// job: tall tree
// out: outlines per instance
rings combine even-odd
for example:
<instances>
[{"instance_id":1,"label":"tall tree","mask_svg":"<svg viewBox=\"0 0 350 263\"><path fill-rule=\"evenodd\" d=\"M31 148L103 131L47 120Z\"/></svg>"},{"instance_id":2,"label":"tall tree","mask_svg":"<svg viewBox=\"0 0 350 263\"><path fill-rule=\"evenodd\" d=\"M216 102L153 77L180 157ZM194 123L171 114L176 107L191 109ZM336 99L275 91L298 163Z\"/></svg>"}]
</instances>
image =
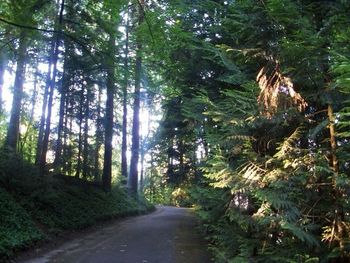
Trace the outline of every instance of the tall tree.
<instances>
[{"instance_id":1,"label":"tall tree","mask_svg":"<svg viewBox=\"0 0 350 263\"><path fill-rule=\"evenodd\" d=\"M116 36L115 29L111 28L109 33L108 48L108 54L111 54L111 56L107 58L106 70L107 74L107 97L105 111L105 121L104 125L105 131L105 140L104 145L105 147L102 180L103 187L106 192L111 191L112 167L112 144L113 136L114 106L115 84L115 59L116 49L115 40Z\"/></svg>"},{"instance_id":2,"label":"tall tree","mask_svg":"<svg viewBox=\"0 0 350 263\"><path fill-rule=\"evenodd\" d=\"M136 193L138 190L138 168L140 148L140 123L139 119L140 109L140 97L142 61L142 45L141 40L139 34L136 38L136 49L135 72L135 87L133 97L134 100L133 105L133 111L132 134L131 159L130 161L129 184L130 190ZM138 1L138 23L139 27L143 22L144 18L144 10L145 4L143 0Z\"/></svg>"},{"instance_id":3,"label":"tall tree","mask_svg":"<svg viewBox=\"0 0 350 263\"><path fill-rule=\"evenodd\" d=\"M128 95L129 73L129 20L129 8L126 14L127 18L125 32L126 41L125 39L124 66L124 79L123 88L122 93L123 91L123 110L122 131L122 137L121 160L121 173L124 177L128 178L127 165L127 109Z\"/></svg>"},{"instance_id":4,"label":"tall tree","mask_svg":"<svg viewBox=\"0 0 350 263\"><path fill-rule=\"evenodd\" d=\"M56 84L56 78L58 69L57 68L58 61L60 49L61 39L62 37L60 33L56 33L56 35L53 39L54 43L54 47L52 51L53 52L51 57L52 59L52 63L53 67L52 72L52 76L48 76L47 80L49 83L48 99L46 123L41 152L40 160L39 164L40 172L43 176L46 163L46 159L48 148L49 138L51 130L51 122L52 108L54 96L54 92ZM64 10L65 4L65 0L60 0L58 19L57 23L55 27L57 31L62 31L63 19Z\"/></svg>"},{"instance_id":5,"label":"tall tree","mask_svg":"<svg viewBox=\"0 0 350 263\"><path fill-rule=\"evenodd\" d=\"M3 92L4 82L4 78L7 62L7 58L5 57L6 53L5 52L1 52L0 55L0 116L3 112Z\"/></svg>"},{"instance_id":6,"label":"tall tree","mask_svg":"<svg viewBox=\"0 0 350 263\"><path fill-rule=\"evenodd\" d=\"M45 129L45 123L47 107L47 104L49 92L49 88L50 82L49 80L51 76L52 66L52 58L50 58L49 61L47 74L46 78L47 78L44 91L41 112L41 116L39 126L38 137L36 151L36 155L35 164L39 165L42 152L43 142L44 133ZM50 51L49 51L51 55L53 54L54 44L52 40Z\"/></svg>"},{"instance_id":7,"label":"tall tree","mask_svg":"<svg viewBox=\"0 0 350 263\"><path fill-rule=\"evenodd\" d=\"M19 135L20 116L21 110L21 106L23 94L23 85L25 80L26 58L27 49L28 41L28 37L27 32L23 29L20 34L17 52L17 64L15 80L13 92L12 108L11 109L10 120L5 144L10 148L15 151L17 150L17 146Z\"/></svg>"},{"instance_id":8,"label":"tall tree","mask_svg":"<svg viewBox=\"0 0 350 263\"><path fill-rule=\"evenodd\" d=\"M94 164L94 180L97 181L100 179L100 152L103 141L103 123L101 113L102 109L101 105L102 101L102 88L99 84L98 88L97 103L96 122L95 143Z\"/></svg>"},{"instance_id":9,"label":"tall tree","mask_svg":"<svg viewBox=\"0 0 350 263\"><path fill-rule=\"evenodd\" d=\"M89 174L89 150L90 152L89 145L89 120L90 114L91 86L88 85L87 88L84 117L84 132L83 151L83 178L87 178Z\"/></svg>"},{"instance_id":10,"label":"tall tree","mask_svg":"<svg viewBox=\"0 0 350 263\"><path fill-rule=\"evenodd\" d=\"M59 116L56 147L54 164L56 172L60 171L62 163L62 152L64 136L64 128L67 126L63 124L65 119L67 122L67 113L65 116L65 111L67 110L68 106L68 95L67 97L68 89L68 81L65 72L66 67L68 58L67 59L67 54L70 53L70 45L66 43L65 48L66 49L63 68L62 80L60 92Z\"/></svg>"},{"instance_id":11,"label":"tall tree","mask_svg":"<svg viewBox=\"0 0 350 263\"><path fill-rule=\"evenodd\" d=\"M84 97L85 99L84 93L85 87L82 85L81 89L79 93L80 100L78 114L78 130L79 128L78 137L78 145L77 162L75 178L80 178L81 170L82 158L83 140L83 136L82 132L83 128L84 106L87 107L87 105L84 105Z\"/></svg>"}]
</instances>

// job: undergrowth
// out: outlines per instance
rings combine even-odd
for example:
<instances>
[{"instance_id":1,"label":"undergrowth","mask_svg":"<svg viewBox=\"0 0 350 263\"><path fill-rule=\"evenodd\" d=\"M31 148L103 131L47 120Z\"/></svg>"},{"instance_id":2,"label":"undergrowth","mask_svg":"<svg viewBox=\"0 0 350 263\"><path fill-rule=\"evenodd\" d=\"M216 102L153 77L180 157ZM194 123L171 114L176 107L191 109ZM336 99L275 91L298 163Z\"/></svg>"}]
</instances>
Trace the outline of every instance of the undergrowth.
<instances>
[{"instance_id":1,"label":"undergrowth","mask_svg":"<svg viewBox=\"0 0 350 263\"><path fill-rule=\"evenodd\" d=\"M68 181L62 176L58 177L48 176L39 178L36 168L10 153L2 153L0 158L0 261L11 258L19 251L34 245L39 241L47 240L56 236L63 235L65 231L78 230L91 226L100 221L131 215L144 213L154 208L145 199L132 197L128 195L124 187L115 185L111 193L105 193L99 187L87 183L82 180L74 180L74 183Z\"/></svg>"}]
</instances>

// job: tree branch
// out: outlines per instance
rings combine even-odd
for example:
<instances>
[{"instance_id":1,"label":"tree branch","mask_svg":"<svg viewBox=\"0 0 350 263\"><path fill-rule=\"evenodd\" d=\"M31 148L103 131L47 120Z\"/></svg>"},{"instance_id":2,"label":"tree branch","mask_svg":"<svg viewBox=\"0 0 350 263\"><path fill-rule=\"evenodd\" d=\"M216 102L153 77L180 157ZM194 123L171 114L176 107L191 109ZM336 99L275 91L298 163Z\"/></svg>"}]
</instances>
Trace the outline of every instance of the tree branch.
<instances>
[{"instance_id":1,"label":"tree branch","mask_svg":"<svg viewBox=\"0 0 350 263\"><path fill-rule=\"evenodd\" d=\"M55 30L43 29L31 26L23 25L15 23L11 21L9 21L0 17L0 21L7 24L18 27L27 29L40 31L50 33L60 33L60 32Z\"/></svg>"}]
</instances>

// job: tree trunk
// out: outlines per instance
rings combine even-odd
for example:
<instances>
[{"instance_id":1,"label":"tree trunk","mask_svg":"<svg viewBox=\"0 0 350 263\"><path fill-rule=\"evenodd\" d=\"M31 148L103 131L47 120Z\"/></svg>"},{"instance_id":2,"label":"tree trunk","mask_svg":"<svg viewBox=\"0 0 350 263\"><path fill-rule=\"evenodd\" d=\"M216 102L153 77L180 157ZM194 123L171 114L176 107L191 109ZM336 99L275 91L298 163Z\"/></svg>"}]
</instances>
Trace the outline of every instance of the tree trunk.
<instances>
[{"instance_id":1,"label":"tree trunk","mask_svg":"<svg viewBox=\"0 0 350 263\"><path fill-rule=\"evenodd\" d=\"M72 173L72 168L73 148L73 147L71 142L67 148L67 155L65 157L67 160L67 167L68 175L71 176L72 176L73 172ZM73 126L73 119L72 114L71 114L69 122L69 141L72 142L73 140L73 136L72 132Z\"/></svg>"},{"instance_id":2,"label":"tree trunk","mask_svg":"<svg viewBox=\"0 0 350 263\"><path fill-rule=\"evenodd\" d=\"M42 151L44 133L45 125L45 119L46 115L47 103L49 91L49 80L51 75L52 63L52 59L51 57L48 66L47 79L44 92L43 102L41 111L41 115L39 128L37 144L36 155L35 164L39 165ZM52 43L51 52L53 54L54 47L54 43Z\"/></svg>"},{"instance_id":3,"label":"tree trunk","mask_svg":"<svg viewBox=\"0 0 350 263\"><path fill-rule=\"evenodd\" d=\"M126 33L125 55L124 67L125 75L125 76L123 88L123 112L122 133L122 147L121 152L122 150L121 157L121 175L127 178L128 175L127 170L127 97L128 93L127 92L129 77L129 67L128 62L129 56L128 58L129 48L129 17L127 18Z\"/></svg>"},{"instance_id":4,"label":"tree trunk","mask_svg":"<svg viewBox=\"0 0 350 263\"><path fill-rule=\"evenodd\" d=\"M155 179L153 174L154 170L154 160L153 153L152 151L150 155L151 159L151 164L149 177L148 179L150 183L150 201L153 202L154 200L155 191L154 182Z\"/></svg>"},{"instance_id":5,"label":"tree trunk","mask_svg":"<svg viewBox=\"0 0 350 263\"><path fill-rule=\"evenodd\" d=\"M80 176L81 168L81 164L82 146L82 129L83 115L83 111L84 93L84 88L82 87L80 98L80 102L79 119L79 129L78 146L78 150L77 165L75 177L79 178Z\"/></svg>"},{"instance_id":6,"label":"tree trunk","mask_svg":"<svg viewBox=\"0 0 350 263\"><path fill-rule=\"evenodd\" d=\"M3 93L4 79L5 69L6 71L7 60L4 52L1 52L0 55L0 115L4 114L3 113Z\"/></svg>"},{"instance_id":7,"label":"tree trunk","mask_svg":"<svg viewBox=\"0 0 350 263\"><path fill-rule=\"evenodd\" d=\"M64 104L65 104L65 109L63 110L64 114L64 120L62 129L63 137L63 143L62 147L63 155L64 158L60 157L60 166L58 166L54 167L58 170L62 170L62 171L64 175L67 171L67 161L66 163L67 157L67 153L68 145L67 145L69 133L68 128L68 120L69 116L68 115L69 97L67 96L66 96ZM61 166L62 168L62 169L60 168Z\"/></svg>"},{"instance_id":8,"label":"tree trunk","mask_svg":"<svg viewBox=\"0 0 350 263\"><path fill-rule=\"evenodd\" d=\"M133 115L132 138L131 159L130 163L129 184L130 190L135 193L137 193L138 187L138 168L140 145L140 130L139 132L140 126L139 120L140 104L140 96L141 76L142 56L141 58L142 45L140 39L136 39L136 51L135 74L135 85L134 96ZM144 17L143 16L143 11L142 9L144 5L144 1L142 0L139 3L139 26L143 21Z\"/></svg>"},{"instance_id":9,"label":"tree trunk","mask_svg":"<svg viewBox=\"0 0 350 263\"><path fill-rule=\"evenodd\" d=\"M339 248L341 253L344 253L345 247L345 230L344 228L345 216L343 204L338 201L343 199L344 194L343 194L341 189L337 185L337 178L339 174L339 166L338 159L336 155L337 145L335 126L335 118L334 114L333 105L329 104L327 110L328 117L329 121L329 140L331 149L330 162L330 166L333 171L333 178L334 198L335 206L334 215L335 213L334 220L332 226L332 233L334 233L334 242L339 242ZM342 257L338 262L347 262Z\"/></svg>"},{"instance_id":10,"label":"tree trunk","mask_svg":"<svg viewBox=\"0 0 350 263\"><path fill-rule=\"evenodd\" d=\"M144 155L145 157L144 145L146 138L142 138L141 136L141 140L140 155L141 159L140 176L140 181L139 190L142 191L144 183Z\"/></svg>"},{"instance_id":11,"label":"tree trunk","mask_svg":"<svg viewBox=\"0 0 350 263\"><path fill-rule=\"evenodd\" d=\"M60 39L61 36L57 33L56 36L54 44L54 50L52 58L53 58L52 64L53 66L52 74L52 78L48 79L49 83L48 105L47 106L48 111L47 112L46 124L45 131L42 144L42 150L39 164L40 174L43 175L45 171L47 153L48 147L49 137L51 129L51 121L52 107L54 94L54 90L56 82L57 68L58 57L59 53ZM63 21L64 1L66 0L61 0L60 12L59 17L59 28L61 31L61 29Z\"/></svg>"},{"instance_id":12,"label":"tree trunk","mask_svg":"<svg viewBox=\"0 0 350 263\"><path fill-rule=\"evenodd\" d=\"M112 168L112 150L113 128L113 114L114 108L115 78L114 74L115 66L114 56L115 52L115 34L110 32L109 37L109 53L112 57L107 59L107 96L105 112L105 144L104 161L103 168L102 181L103 189L107 192L111 191Z\"/></svg>"},{"instance_id":13,"label":"tree trunk","mask_svg":"<svg viewBox=\"0 0 350 263\"><path fill-rule=\"evenodd\" d=\"M84 123L84 138L83 157L83 178L87 179L89 171L88 166L88 158L89 148L88 139L89 133L88 135L89 125L89 117L90 113L89 109L90 99L91 94L90 87L87 87L87 93L86 98L84 118L85 118Z\"/></svg>"},{"instance_id":14,"label":"tree trunk","mask_svg":"<svg viewBox=\"0 0 350 263\"><path fill-rule=\"evenodd\" d=\"M25 79L26 60L27 42L27 38L26 34L23 30L20 35L19 46L17 52L17 64L15 80L13 92L13 97L12 106L9 125L7 133L6 142L6 146L15 151L17 151L17 147L19 135L20 116L21 108L23 93L23 86Z\"/></svg>"},{"instance_id":15,"label":"tree trunk","mask_svg":"<svg viewBox=\"0 0 350 263\"><path fill-rule=\"evenodd\" d=\"M34 84L33 93L31 99L31 108L30 112L27 126L20 143L20 152L22 155L23 157L24 151L24 147L27 142L28 137L30 132L30 128L33 126L34 118L34 113L36 106L37 97L38 91L38 76L39 72L38 67L38 63L36 63L34 77ZM30 153L29 156L30 157L31 157ZM30 158L29 161L31 161Z\"/></svg>"},{"instance_id":16,"label":"tree trunk","mask_svg":"<svg viewBox=\"0 0 350 263\"><path fill-rule=\"evenodd\" d=\"M139 121L140 103L140 93L141 71L141 58L139 54L136 59L135 78L134 104L133 107L133 115L132 138L131 158L130 167L130 173L129 178L130 182L129 185L132 192L137 192L138 184L138 168L140 145L140 131L139 133L140 125Z\"/></svg>"},{"instance_id":17,"label":"tree trunk","mask_svg":"<svg viewBox=\"0 0 350 263\"><path fill-rule=\"evenodd\" d=\"M95 147L94 166L94 179L96 182L99 181L100 177L100 151L102 144L103 140L101 114L102 89L100 85L98 91L98 98L97 111L96 130L95 137L96 143Z\"/></svg>"},{"instance_id":18,"label":"tree trunk","mask_svg":"<svg viewBox=\"0 0 350 263\"><path fill-rule=\"evenodd\" d=\"M330 104L329 103L327 110L329 122L329 130L330 136L329 141L330 139L331 153L331 158L330 163L332 168L336 175L339 171L338 160L336 154L337 144L336 140L335 123L335 118L333 110L333 106Z\"/></svg>"},{"instance_id":19,"label":"tree trunk","mask_svg":"<svg viewBox=\"0 0 350 263\"><path fill-rule=\"evenodd\" d=\"M47 115L45 123L46 123L45 130L42 143L42 150L41 152L39 166L40 170L40 174L43 175L45 171L47 153L48 147L49 137L51 129L51 120L52 108L54 93L55 84L57 72L58 49L58 43L56 43L54 59L53 64L53 70L52 79L48 79L49 83L48 99L47 110Z\"/></svg>"},{"instance_id":20,"label":"tree trunk","mask_svg":"<svg viewBox=\"0 0 350 263\"><path fill-rule=\"evenodd\" d=\"M140 181L140 185L139 189L142 191L144 186L145 176L144 162L144 158L146 153L145 149L145 145L150 136L151 126L151 115L149 112L147 122L147 134L141 141L141 150L140 148L141 154L141 164ZM151 105L151 103L147 103L146 106L150 111ZM150 101L148 100L147 100L148 102Z\"/></svg>"},{"instance_id":21,"label":"tree trunk","mask_svg":"<svg viewBox=\"0 0 350 263\"><path fill-rule=\"evenodd\" d=\"M65 113L67 98L68 83L66 80L65 71L66 65L64 65L63 69L63 73L61 91L60 101L59 112L59 118L57 136L56 149L55 153L54 166L56 172L60 172L61 171L62 161L62 145L63 145L62 141L64 126ZM66 63L66 59L65 57L65 61ZM67 46L66 49L67 51Z\"/></svg>"}]
</instances>

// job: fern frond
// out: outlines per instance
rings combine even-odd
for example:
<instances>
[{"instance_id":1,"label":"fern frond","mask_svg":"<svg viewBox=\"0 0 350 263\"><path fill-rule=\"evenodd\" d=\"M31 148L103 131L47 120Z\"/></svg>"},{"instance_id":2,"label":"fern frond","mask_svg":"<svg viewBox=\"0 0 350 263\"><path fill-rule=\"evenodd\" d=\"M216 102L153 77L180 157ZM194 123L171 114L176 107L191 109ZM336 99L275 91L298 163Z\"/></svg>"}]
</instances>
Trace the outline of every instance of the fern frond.
<instances>
[{"instance_id":1,"label":"fern frond","mask_svg":"<svg viewBox=\"0 0 350 263\"><path fill-rule=\"evenodd\" d=\"M239 172L239 173L245 181L247 183L250 185L251 184L259 182L267 172L266 170L262 168L263 167L252 162L248 162Z\"/></svg>"},{"instance_id":2,"label":"fern frond","mask_svg":"<svg viewBox=\"0 0 350 263\"><path fill-rule=\"evenodd\" d=\"M296 237L303 242L310 246L319 246L319 242L318 241L313 235L308 233L303 229L299 226L283 220L283 221L280 222L280 227L281 225L282 229L288 230L290 232Z\"/></svg>"},{"instance_id":3,"label":"fern frond","mask_svg":"<svg viewBox=\"0 0 350 263\"><path fill-rule=\"evenodd\" d=\"M276 152L275 157L279 159L283 159L287 153L294 149L299 140L302 136L304 131L304 128L302 127L298 127L292 134L283 141L279 148L277 154Z\"/></svg>"}]
</instances>

